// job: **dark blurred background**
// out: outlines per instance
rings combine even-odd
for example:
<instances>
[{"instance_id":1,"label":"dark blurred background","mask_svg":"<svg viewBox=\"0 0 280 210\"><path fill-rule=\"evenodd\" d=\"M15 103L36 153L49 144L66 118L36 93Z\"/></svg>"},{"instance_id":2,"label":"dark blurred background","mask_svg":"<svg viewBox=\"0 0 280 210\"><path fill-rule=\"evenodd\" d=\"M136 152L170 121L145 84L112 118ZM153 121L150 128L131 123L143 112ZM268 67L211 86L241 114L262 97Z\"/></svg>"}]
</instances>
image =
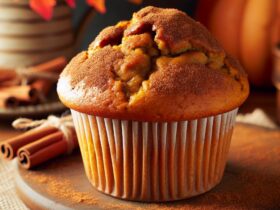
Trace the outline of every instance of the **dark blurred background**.
<instances>
[{"instance_id":1,"label":"dark blurred background","mask_svg":"<svg viewBox=\"0 0 280 210\"><path fill-rule=\"evenodd\" d=\"M136 11L146 6L151 5L162 7L168 7L177 8L186 12L191 16L193 15L196 4L196 0L171 0L173 1L167 0L144 0L141 5L136 5L126 0L106 0L106 5L107 11L105 14L101 14L97 13L94 17L89 26L85 34L86 34L82 43L80 49L86 49L88 45L94 38L103 28L107 26L116 24L119 20L126 20L130 19L132 14ZM78 1L77 7L74 11L74 23L76 27L80 20L83 15L89 8L84 1Z\"/></svg>"}]
</instances>

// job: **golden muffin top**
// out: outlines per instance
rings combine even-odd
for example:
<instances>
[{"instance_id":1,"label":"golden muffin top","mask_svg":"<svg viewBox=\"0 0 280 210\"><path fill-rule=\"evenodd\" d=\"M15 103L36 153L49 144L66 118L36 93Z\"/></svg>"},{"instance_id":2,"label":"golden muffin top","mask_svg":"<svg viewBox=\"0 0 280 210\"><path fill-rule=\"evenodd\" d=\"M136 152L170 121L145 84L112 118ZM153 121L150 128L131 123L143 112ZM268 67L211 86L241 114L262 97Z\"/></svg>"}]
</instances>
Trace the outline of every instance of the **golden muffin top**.
<instances>
[{"instance_id":1,"label":"golden muffin top","mask_svg":"<svg viewBox=\"0 0 280 210\"><path fill-rule=\"evenodd\" d=\"M58 93L61 100L68 107L80 112L105 117L146 121L173 121L194 119L219 114L236 108L242 104L248 96L249 90L247 76L238 62L229 56L225 52L204 26L190 18L185 13L175 9L165 9L149 6L134 14L130 21L123 21L114 26L106 27L90 45L88 51L82 52L72 59L61 75L58 84Z\"/></svg>"}]
</instances>

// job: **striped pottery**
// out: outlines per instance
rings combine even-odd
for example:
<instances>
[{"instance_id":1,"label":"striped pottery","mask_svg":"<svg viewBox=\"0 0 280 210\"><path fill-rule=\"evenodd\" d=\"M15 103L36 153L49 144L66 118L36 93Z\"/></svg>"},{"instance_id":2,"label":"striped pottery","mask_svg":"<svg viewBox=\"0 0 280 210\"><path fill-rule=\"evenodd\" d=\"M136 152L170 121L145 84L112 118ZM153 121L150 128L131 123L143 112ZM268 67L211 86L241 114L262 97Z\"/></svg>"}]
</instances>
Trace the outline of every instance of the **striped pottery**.
<instances>
[{"instance_id":1,"label":"striped pottery","mask_svg":"<svg viewBox=\"0 0 280 210\"><path fill-rule=\"evenodd\" d=\"M27 0L14 1L10 0L0 0L0 67L10 68L23 67L37 64L61 55L68 57L73 53L74 36L72 22L72 13L70 8L62 1L58 1L54 11L53 18L49 21L45 20L29 8L29 1Z\"/></svg>"}]
</instances>

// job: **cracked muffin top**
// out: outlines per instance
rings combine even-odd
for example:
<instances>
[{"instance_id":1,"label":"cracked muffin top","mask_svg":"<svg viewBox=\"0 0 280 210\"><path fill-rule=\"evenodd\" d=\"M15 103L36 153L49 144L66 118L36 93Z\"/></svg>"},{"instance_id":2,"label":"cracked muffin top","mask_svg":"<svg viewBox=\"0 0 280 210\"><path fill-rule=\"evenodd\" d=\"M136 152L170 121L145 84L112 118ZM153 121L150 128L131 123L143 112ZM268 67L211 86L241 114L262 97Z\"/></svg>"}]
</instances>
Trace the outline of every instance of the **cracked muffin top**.
<instances>
[{"instance_id":1,"label":"cracked muffin top","mask_svg":"<svg viewBox=\"0 0 280 210\"><path fill-rule=\"evenodd\" d=\"M210 116L226 112L238 107L244 102L248 95L249 91L247 76L238 62L229 56L225 52L204 26L190 18L185 13L175 9L164 9L149 6L134 14L130 21L124 21L104 29L89 46L88 51L82 52L72 59L61 75L58 84L58 93L61 100L68 107L80 112L98 116L123 119L146 121L170 121L187 120Z\"/></svg>"}]
</instances>

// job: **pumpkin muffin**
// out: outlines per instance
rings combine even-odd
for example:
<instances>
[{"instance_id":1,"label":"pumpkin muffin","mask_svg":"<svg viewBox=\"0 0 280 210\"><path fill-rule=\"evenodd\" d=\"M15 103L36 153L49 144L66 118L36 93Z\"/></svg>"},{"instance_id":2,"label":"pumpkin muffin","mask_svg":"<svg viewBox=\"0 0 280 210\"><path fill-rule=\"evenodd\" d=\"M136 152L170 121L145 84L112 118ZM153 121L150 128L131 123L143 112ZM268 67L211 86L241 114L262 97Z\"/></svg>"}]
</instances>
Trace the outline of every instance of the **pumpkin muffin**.
<instances>
[{"instance_id":1,"label":"pumpkin muffin","mask_svg":"<svg viewBox=\"0 0 280 210\"><path fill-rule=\"evenodd\" d=\"M182 199L203 193L209 190L219 183L222 177L228 152L235 119L238 108L247 98L249 91L247 76L238 62L229 56L225 52L207 30L199 23L188 17L185 13L175 9L165 9L153 7L147 7L134 14L130 21L123 21L113 26L105 28L90 45L86 52L82 52L72 59L61 75L58 84L58 93L61 100L71 110L78 137L86 173L92 185L102 192L119 198L142 201L168 201Z\"/></svg>"}]
</instances>

